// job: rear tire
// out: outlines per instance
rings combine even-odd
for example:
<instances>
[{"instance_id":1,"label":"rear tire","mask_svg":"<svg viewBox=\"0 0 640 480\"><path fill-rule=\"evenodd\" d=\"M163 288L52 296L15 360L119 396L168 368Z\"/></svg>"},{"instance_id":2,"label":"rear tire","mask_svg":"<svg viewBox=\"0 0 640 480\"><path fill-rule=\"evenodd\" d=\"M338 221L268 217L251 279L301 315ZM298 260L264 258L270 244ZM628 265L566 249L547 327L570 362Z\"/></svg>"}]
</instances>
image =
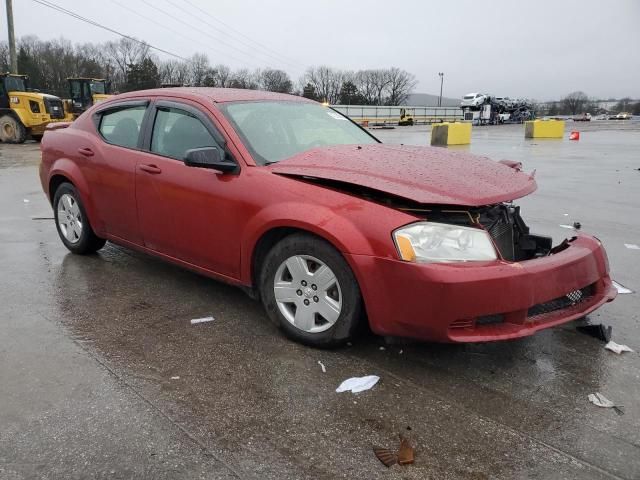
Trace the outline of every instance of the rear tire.
<instances>
[{"instance_id":1,"label":"rear tire","mask_svg":"<svg viewBox=\"0 0 640 480\"><path fill-rule=\"evenodd\" d=\"M362 297L356 278L344 258L334 247L324 240L309 234L301 233L287 236L273 247L264 260L260 274L260 290L261 298L269 318L282 329L287 336L301 343L318 347L329 347L343 344L352 337L360 325L363 314ZM276 295L276 282L278 291Z\"/></svg>"},{"instance_id":2,"label":"rear tire","mask_svg":"<svg viewBox=\"0 0 640 480\"><path fill-rule=\"evenodd\" d=\"M25 142L27 134L26 129L22 123L12 115L7 114L0 117L0 140L5 143L10 143L17 144Z\"/></svg>"},{"instance_id":3,"label":"rear tire","mask_svg":"<svg viewBox=\"0 0 640 480\"><path fill-rule=\"evenodd\" d=\"M59 236L63 243L72 253L79 254L87 254L96 252L104 246L107 241L96 236L90 224L79 194L72 183L64 182L57 189L54 196L53 206L56 226Z\"/></svg>"}]
</instances>

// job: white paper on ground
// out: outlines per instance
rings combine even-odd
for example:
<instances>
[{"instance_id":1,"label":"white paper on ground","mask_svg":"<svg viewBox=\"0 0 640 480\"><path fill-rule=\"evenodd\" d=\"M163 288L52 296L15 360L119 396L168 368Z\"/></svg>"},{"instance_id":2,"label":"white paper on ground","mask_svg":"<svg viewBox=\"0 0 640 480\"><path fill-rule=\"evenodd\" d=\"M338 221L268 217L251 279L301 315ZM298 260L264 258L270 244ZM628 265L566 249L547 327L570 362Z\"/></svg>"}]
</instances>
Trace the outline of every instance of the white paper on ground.
<instances>
[{"instance_id":1,"label":"white paper on ground","mask_svg":"<svg viewBox=\"0 0 640 480\"><path fill-rule=\"evenodd\" d=\"M326 373L326 368L324 364L320 361L316 362L319 364L323 373Z\"/></svg>"},{"instance_id":2,"label":"white paper on ground","mask_svg":"<svg viewBox=\"0 0 640 480\"><path fill-rule=\"evenodd\" d=\"M626 345L617 344L617 343L613 341L609 341L605 346L604 348L612 351L616 353L616 354L620 354L623 352L634 352L631 348Z\"/></svg>"},{"instance_id":3,"label":"white paper on ground","mask_svg":"<svg viewBox=\"0 0 640 480\"><path fill-rule=\"evenodd\" d=\"M193 325L201 323L209 322L214 320L214 318L210 316L211 317L206 317L202 318L194 319L191 320L191 325Z\"/></svg>"},{"instance_id":4,"label":"white paper on ground","mask_svg":"<svg viewBox=\"0 0 640 480\"><path fill-rule=\"evenodd\" d=\"M629 294L634 293L632 290L627 288L615 281L612 281L613 286L614 286L619 294Z\"/></svg>"},{"instance_id":5,"label":"white paper on ground","mask_svg":"<svg viewBox=\"0 0 640 480\"><path fill-rule=\"evenodd\" d=\"M560 224L559 226L563 228L570 229L574 230L575 229L572 225Z\"/></svg>"},{"instance_id":6,"label":"white paper on ground","mask_svg":"<svg viewBox=\"0 0 640 480\"><path fill-rule=\"evenodd\" d=\"M625 243L624 245L627 249L640 250L640 246L636 244L629 244Z\"/></svg>"},{"instance_id":7,"label":"white paper on ground","mask_svg":"<svg viewBox=\"0 0 640 480\"><path fill-rule=\"evenodd\" d=\"M31 201L28 199L23 199L24 204L25 203L29 203Z\"/></svg>"},{"instance_id":8,"label":"white paper on ground","mask_svg":"<svg viewBox=\"0 0 640 480\"><path fill-rule=\"evenodd\" d=\"M177 380L181 378L178 376L173 376L172 375L171 380Z\"/></svg>"},{"instance_id":9,"label":"white paper on ground","mask_svg":"<svg viewBox=\"0 0 640 480\"><path fill-rule=\"evenodd\" d=\"M368 375L370 376L358 377L353 377L343 381L340 385L336 390L337 393L339 393L347 391L351 391L352 393L356 393L370 389L379 381L380 377L375 375Z\"/></svg>"},{"instance_id":10,"label":"white paper on ground","mask_svg":"<svg viewBox=\"0 0 640 480\"><path fill-rule=\"evenodd\" d=\"M599 407L607 408L611 408L615 406L615 404L600 393L596 392L595 394L588 394L588 400L595 405Z\"/></svg>"}]
</instances>

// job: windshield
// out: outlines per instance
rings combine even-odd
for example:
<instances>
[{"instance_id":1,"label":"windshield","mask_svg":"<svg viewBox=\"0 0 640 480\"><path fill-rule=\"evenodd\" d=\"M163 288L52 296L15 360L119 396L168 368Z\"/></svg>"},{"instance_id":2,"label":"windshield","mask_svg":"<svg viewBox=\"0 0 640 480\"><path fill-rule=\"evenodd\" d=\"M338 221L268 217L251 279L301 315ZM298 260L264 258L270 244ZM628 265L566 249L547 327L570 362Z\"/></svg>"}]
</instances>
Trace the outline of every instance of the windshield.
<instances>
[{"instance_id":1,"label":"windshield","mask_svg":"<svg viewBox=\"0 0 640 480\"><path fill-rule=\"evenodd\" d=\"M105 82L91 82L91 92L95 94L106 94L105 87Z\"/></svg>"},{"instance_id":2,"label":"windshield","mask_svg":"<svg viewBox=\"0 0 640 480\"><path fill-rule=\"evenodd\" d=\"M13 91L20 92L26 92L26 83L24 77L8 76L5 79L6 90L9 92Z\"/></svg>"},{"instance_id":3,"label":"windshield","mask_svg":"<svg viewBox=\"0 0 640 480\"><path fill-rule=\"evenodd\" d=\"M276 162L313 148L323 146L354 144L368 144L377 143L377 140L342 115L328 107L317 104L286 101L278 102L243 102L223 104L221 109L240 135L258 163L265 164Z\"/></svg>"}]
</instances>

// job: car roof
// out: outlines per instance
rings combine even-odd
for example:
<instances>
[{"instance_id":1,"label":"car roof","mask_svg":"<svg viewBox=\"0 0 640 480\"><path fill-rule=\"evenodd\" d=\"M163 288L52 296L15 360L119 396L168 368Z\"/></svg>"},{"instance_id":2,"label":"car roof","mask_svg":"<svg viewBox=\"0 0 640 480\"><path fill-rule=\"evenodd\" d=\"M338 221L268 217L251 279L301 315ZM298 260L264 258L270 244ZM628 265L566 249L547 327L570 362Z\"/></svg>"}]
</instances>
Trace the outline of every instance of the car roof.
<instances>
[{"instance_id":1,"label":"car roof","mask_svg":"<svg viewBox=\"0 0 640 480\"><path fill-rule=\"evenodd\" d=\"M314 102L313 101L303 97L293 95L264 91L245 89L223 88L197 87L174 87L170 88L163 88L135 91L117 95L117 99L145 96L173 96L181 98L196 100L208 100L216 103L220 103L242 101L258 101L262 100L285 101Z\"/></svg>"}]
</instances>

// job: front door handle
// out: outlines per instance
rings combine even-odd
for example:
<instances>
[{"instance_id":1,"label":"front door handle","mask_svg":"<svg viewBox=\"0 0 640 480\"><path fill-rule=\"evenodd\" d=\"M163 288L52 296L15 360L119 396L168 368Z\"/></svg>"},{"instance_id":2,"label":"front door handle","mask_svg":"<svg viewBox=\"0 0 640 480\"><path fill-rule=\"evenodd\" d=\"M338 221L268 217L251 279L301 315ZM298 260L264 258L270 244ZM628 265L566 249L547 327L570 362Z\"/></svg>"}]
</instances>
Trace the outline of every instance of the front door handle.
<instances>
[{"instance_id":1,"label":"front door handle","mask_svg":"<svg viewBox=\"0 0 640 480\"><path fill-rule=\"evenodd\" d=\"M139 166L140 170L153 174L158 174L162 172L162 171L158 166L151 164L143 164Z\"/></svg>"},{"instance_id":2,"label":"front door handle","mask_svg":"<svg viewBox=\"0 0 640 480\"><path fill-rule=\"evenodd\" d=\"M82 147L77 149L77 151L84 156L90 157L94 155L94 153L90 148L86 147Z\"/></svg>"}]
</instances>

